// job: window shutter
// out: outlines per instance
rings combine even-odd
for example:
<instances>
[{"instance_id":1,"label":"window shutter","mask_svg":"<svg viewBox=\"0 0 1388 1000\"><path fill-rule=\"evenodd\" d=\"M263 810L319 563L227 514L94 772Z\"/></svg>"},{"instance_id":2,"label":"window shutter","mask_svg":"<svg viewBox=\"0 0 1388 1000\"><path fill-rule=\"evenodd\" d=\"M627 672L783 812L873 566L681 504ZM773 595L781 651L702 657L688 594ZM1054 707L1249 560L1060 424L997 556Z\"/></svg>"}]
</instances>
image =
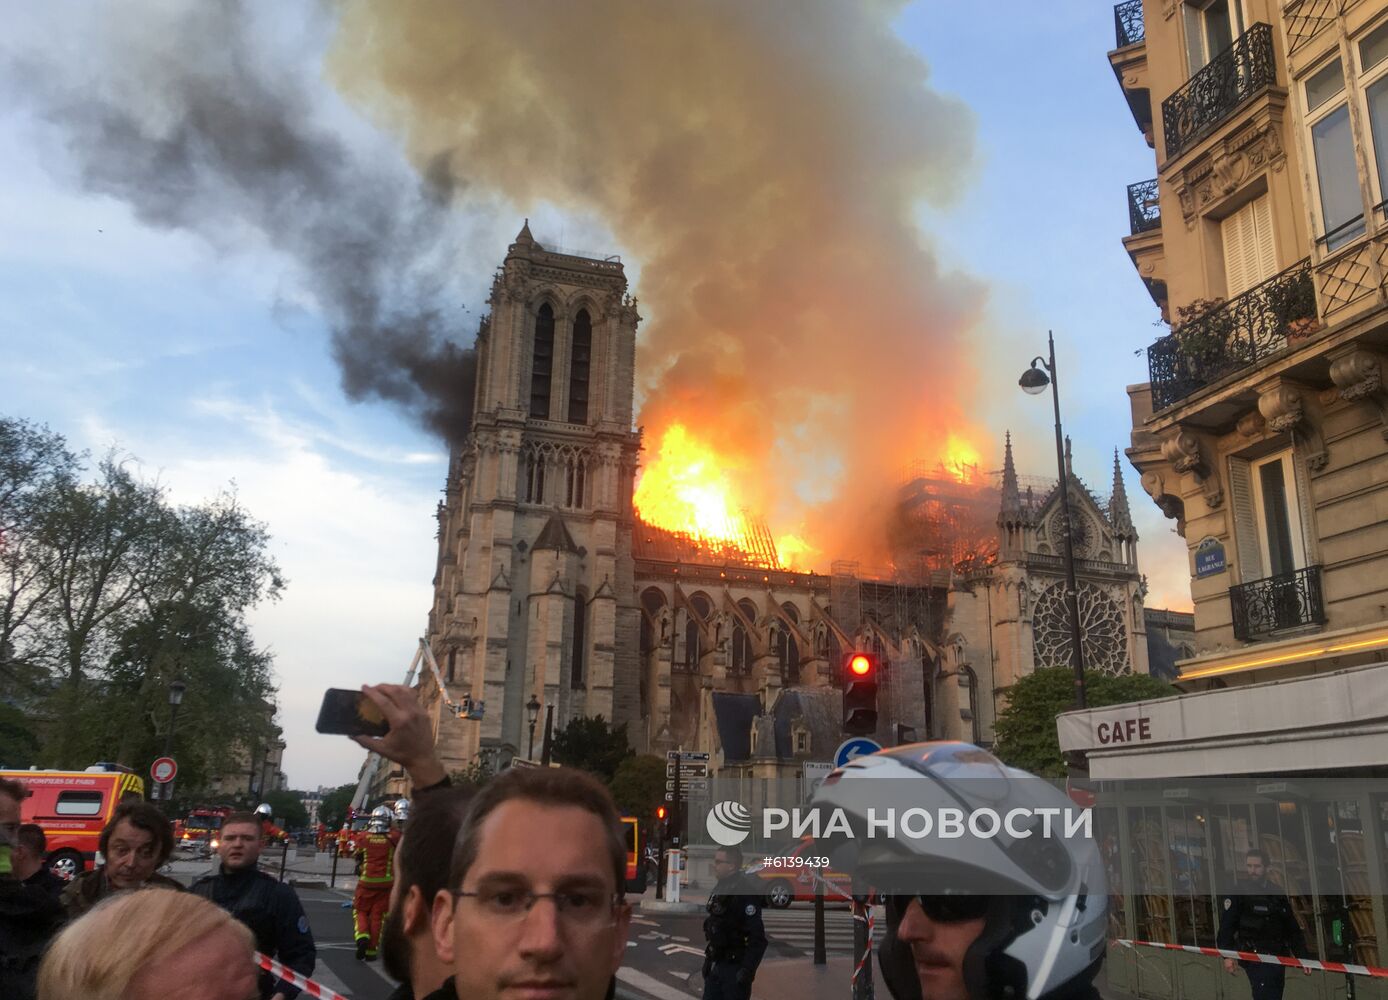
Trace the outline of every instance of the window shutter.
<instances>
[{"instance_id":1,"label":"window shutter","mask_svg":"<svg viewBox=\"0 0 1388 1000\"><path fill-rule=\"evenodd\" d=\"M1240 582L1246 583L1263 578L1256 514L1254 508L1249 462L1242 459L1230 458L1229 464L1230 507L1233 515L1239 578Z\"/></svg>"},{"instance_id":2,"label":"window shutter","mask_svg":"<svg viewBox=\"0 0 1388 1000\"><path fill-rule=\"evenodd\" d=\"M1221 224L1221 237L1224 255L1227 297L1232 298L1250 289L1276 273L1276 261L1270 203L1266 196L1260 196L1223 220Z\"/></svg>"},{"instance_id":3,"label":"window shutter","mask_svg":"<svg viewBox=\"0 0 1388 1000\"><path fill-rule=\"evenodd\" d=\"M1252 201L1255 236L1255 249L1256 267L1253 284L1258 284L1276 274L1277 268L1270 203L1270 199L1265 195Z\"/></svg>"}]
</instances>

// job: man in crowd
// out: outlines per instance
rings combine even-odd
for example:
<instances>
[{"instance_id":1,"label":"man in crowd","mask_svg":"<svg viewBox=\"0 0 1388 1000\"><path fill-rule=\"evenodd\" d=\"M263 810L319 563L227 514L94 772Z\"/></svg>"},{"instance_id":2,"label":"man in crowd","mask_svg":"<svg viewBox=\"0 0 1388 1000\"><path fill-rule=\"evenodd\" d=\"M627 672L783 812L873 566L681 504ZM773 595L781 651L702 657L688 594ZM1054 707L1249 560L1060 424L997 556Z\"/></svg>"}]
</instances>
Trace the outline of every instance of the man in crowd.
<instances>
[{"instance_id":1,"label":"man in crowd","mask_svg":"<svg viewBox=\"0 0 1388 1000\"><path fill-rule=\"evenodd\" d=\"M1223 897L1217 943L1219 948L1300 957L1307 955L1304 937L1285 893L1267 878L1267 857L1260 849L1251 849L1245 855L1245 879L1241 880L1235 892ZM1285 966L1257 962L1237 962L1226 958L1223 966L1232 975L1241 964L1249 979L1253 1000L1281 1000L1285 983ZM1303 968L1303 974L1309 975L1311 970Z\"/></svg>"},{"instance_id":2,"label":"man in crowd","mask_svg":"<svg viewBox=\"0 0 1388 1000\"><path fill-rule=\"evenodd\" d=\"M708 900L704 931L706 942L703 1000L745 1000L750 997L752 983L768 944L762 921L762 891L759 881L742 873L742 853L735 847L718 847L714 855L713 870L717 881Z\"/></svg>"},{"instance_id":3,"label":"man in crowd","mask_svg":"<svg viewBox=\"0 0 1388 1000\"><path fill-rule=\"evenodd\" d=\"M257 866L263 846L263 827L259 816L249 813L232 813L223 820L218 850L221 865L216 873L204 876L193 883L191 891L228 911L251 930L258 950L306 976L312 975L316 959L315 945L304 910L293 888L260 871ZM297 988L263 971L260 975L260 997L290 1000L300 993Z\"/></svg>"},{"instance_id":4,"label":"man in crowd","mask_svg":"<svg viewBox=\"0 0 1388 1000\"><path fill-rule=\"evenodd\" d=\"M156 872L168 860L173 851L173 838L170 823L153 805L140 801L129 801L119 804L99 836L98 847L106 860L104 864L73 879L62 893L61 900L70 919L80 916L115 892L147 886L181 891L183 887L176 881Z\"/></svg>"},{"instance_id":5,"label":"man in crowd","mask_svg":"<svg viewBox=\"0 0 1388 1000\"><path fill-rule=\"evenodd\" d=\"M562 996L576 1000L604 1000L624 957L632 910L623 898L626 854L618 814L606 787L590 775L568 768L528 768L505 771L476 793L453 854L449 887L434 898L433 927L436 951L453 966L454 980L438 996L485 1000L526 993Z\"/></svg>"},{"instance_id":6,"label":"man in crowd","mask_svg":"<svg viewBox=\"0 0 1388 1000\"><path fill-rule=\"evenodd\" d=\"M68 883L51 871L46 862L47 851L45 834L39 824L25 823L19 827L16 845L12 855L12 864L15 877L25 884L43 890L57 899Z\"/></svg>"},{"instance_id":7,"label":"man in crowd","mask_svg":"<svg viewBox=\"0 0 1388 1000\"><path fill-rule=\"evenodd\" d=\"M13 869L21 829L21 802L29 793L20 782L0 778L0 997L17 1000L33 1000L40 959L50 939L62 924L63 912L57 898L40 888L24 883Z\"/></svg>"}]
</instances>

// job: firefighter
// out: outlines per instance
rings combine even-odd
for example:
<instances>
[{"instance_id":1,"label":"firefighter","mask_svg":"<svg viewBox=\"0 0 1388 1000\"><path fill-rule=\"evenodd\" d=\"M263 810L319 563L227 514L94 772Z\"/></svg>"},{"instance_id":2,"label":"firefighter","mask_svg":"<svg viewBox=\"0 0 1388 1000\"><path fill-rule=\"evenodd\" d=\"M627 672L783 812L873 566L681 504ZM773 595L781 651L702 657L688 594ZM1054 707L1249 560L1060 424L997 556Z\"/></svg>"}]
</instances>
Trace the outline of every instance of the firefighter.
<instances>
[{"instance_id":1,"label":"firefighter","mask_svg":"<svg viewBox=\"0 0 1388 1000\"><path fill-rule=\"evenodd\" d=\"M381 929L386 915L394 879L394 854L401 835L391 828L392 812L387 806L379 806L372 812L367 831L360 839L357 854L359 869L358 881L353 900L354 931L357 959L371 961L376 958Z\"/></svg>"}]
</instances>

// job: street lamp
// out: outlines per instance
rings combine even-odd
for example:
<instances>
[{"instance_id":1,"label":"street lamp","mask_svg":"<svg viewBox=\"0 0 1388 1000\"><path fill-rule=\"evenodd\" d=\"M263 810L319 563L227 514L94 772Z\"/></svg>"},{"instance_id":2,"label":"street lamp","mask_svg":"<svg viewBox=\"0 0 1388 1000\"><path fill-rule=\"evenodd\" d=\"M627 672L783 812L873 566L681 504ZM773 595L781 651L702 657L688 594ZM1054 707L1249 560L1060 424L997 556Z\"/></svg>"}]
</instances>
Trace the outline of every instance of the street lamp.
<instances>
[{"instance_id":1,"label":"street lamp","mask_svg":"<svg viewBox=\"0 0 1388 1000\"><path fill-rule=\"evenodd\" d=\"M1047 385L1051 386L1053 398L1056 446L1060 493L1064 530L1064 559L1068 610L1069 614L1076 703L1079 708L1087 707L1084 677L1084 667L1074 559L1072 521L1068 495L1068 471L1066 467L1058 395L1058 385L1053 334L1048 330L1049 358L1040 356L1032 359L1030 366L1019 378L1019 385L1027 394L1036 395L1044 392Z\"/></svg>"},{"instance_id":2,"label":"street lamp","mask_svg":"<svg viewBox=\"0 0 1388 1000\"><path fill-rule=\"evenodd\" d=\"M168 693L168 702L170 706L170 720L165 747L164 756L171 756L175 722L178 709L183 699L188 685L180 679L176 679L169 684Z\"/></svg>"},{"instance_id":3,"label":"street lamp","mask_svg":"<svg viewBox=\"0 0 1388 1000\"><path fill-rule=\"evenodd\" d=\"M527 714L529 731L529 741L528 758L534 760L534 743L536 727L541 704L533 692L525 706Z\"/></svg>"}]
</instances>

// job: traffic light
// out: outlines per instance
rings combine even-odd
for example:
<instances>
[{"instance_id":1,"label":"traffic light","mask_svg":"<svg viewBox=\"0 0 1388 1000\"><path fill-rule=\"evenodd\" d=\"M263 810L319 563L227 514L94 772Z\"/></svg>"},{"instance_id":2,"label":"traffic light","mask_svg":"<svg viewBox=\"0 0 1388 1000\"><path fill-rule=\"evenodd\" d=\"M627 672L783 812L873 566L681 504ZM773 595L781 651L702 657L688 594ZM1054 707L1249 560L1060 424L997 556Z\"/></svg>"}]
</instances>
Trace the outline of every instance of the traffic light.
<instances>
[{"instance_id":1,"label":"traffic light","mask_svg":"<svg viewBox=\"0 0 1388 1000\"><path fill-rule=\"evenodd\" d=\"M662 842L668 837L669 811L668 807L662 804L658 806L656 810L657 830L660 838Z\"/></svg>"},{"instance_id":2,"label":"traffic light","mask_svg":"<svg viewBox=\"0 0 1388 1000\"><path fill-rule=\"evenodd\" d=\"M856 651L845 655L842 731L847 735L864 736L874 734L877 728L878 657L872 653Z\"/></svg>"}]
</instances>

